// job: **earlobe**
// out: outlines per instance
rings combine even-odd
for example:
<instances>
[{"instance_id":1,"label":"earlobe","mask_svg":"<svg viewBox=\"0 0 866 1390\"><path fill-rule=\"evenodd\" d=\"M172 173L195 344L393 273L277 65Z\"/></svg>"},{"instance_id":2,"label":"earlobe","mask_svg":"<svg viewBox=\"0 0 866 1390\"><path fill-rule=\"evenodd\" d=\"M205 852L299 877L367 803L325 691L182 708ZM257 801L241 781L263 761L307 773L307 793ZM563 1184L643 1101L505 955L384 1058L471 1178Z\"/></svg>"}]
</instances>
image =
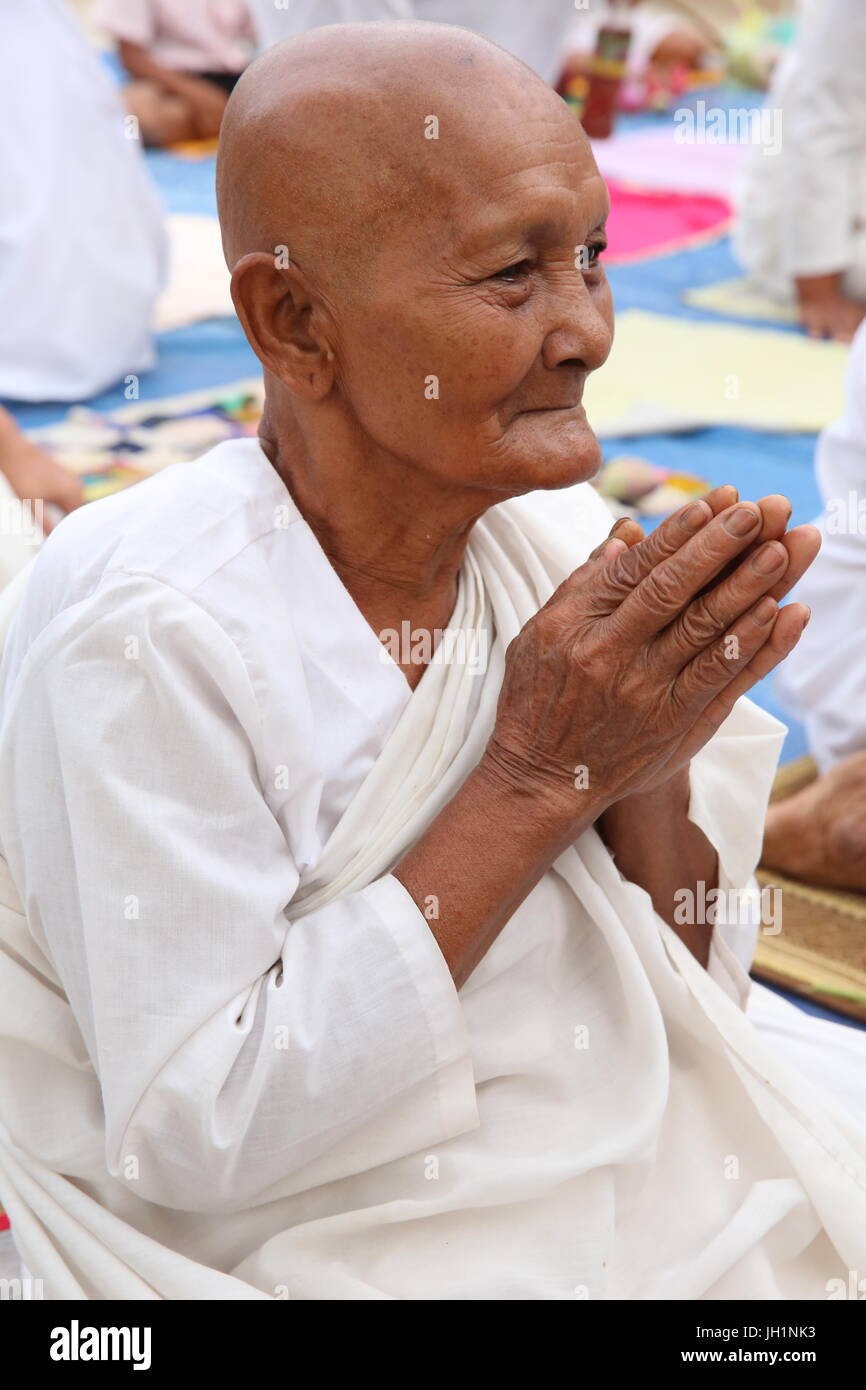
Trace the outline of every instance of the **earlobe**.
<instances>
[{"instance_id":1,"label":"earlobe","mask_svg":"<svg viewBox=\"0 0 866 1390\"><path fill-rule=\"evenodd\" d=\"M327 394L333 383L334 352L311 327L317 300L297 264L280 265L275 256L265 252L252 252L242 257L234 268L231 284L232 299L246 337L263 366L293 392L309 397L320 398Z\"/></svg>"}]
</instances>

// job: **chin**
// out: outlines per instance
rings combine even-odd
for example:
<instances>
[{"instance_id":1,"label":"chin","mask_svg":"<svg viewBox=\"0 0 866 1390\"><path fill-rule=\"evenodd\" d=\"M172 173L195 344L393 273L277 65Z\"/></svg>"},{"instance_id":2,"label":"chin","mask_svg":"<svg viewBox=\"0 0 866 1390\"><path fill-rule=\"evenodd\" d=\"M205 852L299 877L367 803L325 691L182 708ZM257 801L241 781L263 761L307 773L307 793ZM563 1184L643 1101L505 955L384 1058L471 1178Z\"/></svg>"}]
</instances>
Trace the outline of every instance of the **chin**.
<instances>
[{"instance_id":1,"label":"chin","mask_svg":"<svg viewBox=\"0 0 866 1390\"><path fill-rule=\"evenodd\" d=\"M514 452L515 473L521 477L521 490L558 489L592 479L598 473L602 460L602 448L581 407L574 411L551 412L542 416L522 417L511 429L520 433L519 446Z\"/></svg>"}]
</instances>

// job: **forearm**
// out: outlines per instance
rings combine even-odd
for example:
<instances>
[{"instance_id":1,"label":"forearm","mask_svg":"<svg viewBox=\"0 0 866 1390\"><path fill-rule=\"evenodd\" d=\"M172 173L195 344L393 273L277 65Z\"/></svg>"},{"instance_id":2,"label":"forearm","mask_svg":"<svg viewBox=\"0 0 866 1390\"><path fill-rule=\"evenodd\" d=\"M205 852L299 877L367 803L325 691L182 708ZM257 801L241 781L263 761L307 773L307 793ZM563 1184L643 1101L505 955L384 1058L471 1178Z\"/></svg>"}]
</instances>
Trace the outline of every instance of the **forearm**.
<instances>
[{"instance_id":1,"label":"forearm","mask_svg":"<svg viewBox=\"0 0 866 1390\"><path fill-rule=\"evenodd\" d=\"M689 770L687 766L652 793L629 796L609 807L600 818L597 827L623 875L649 893L656 911L676 932L703 966L708 964L713 925L705 923L683 924L675 920L676 894L687 888L695 894L694 901L705 901L696 886L703 881L706 893L718 885L718 858L715 850L702 831L688 817L690 794Z\"/></svg>"},{"instance_id":2,"label":"forearm","mask_svg":"<svg viewBox=\"0 0 866 1390\"><path fill-rule=\"evenodd\" d=\"M393 871L425 915L458 988L463 984L511 917L556 858L590 826L604 809L588 789L564 792L562 798L540 796L484 758L420 839Z\"/></svg>"}]
</instances>

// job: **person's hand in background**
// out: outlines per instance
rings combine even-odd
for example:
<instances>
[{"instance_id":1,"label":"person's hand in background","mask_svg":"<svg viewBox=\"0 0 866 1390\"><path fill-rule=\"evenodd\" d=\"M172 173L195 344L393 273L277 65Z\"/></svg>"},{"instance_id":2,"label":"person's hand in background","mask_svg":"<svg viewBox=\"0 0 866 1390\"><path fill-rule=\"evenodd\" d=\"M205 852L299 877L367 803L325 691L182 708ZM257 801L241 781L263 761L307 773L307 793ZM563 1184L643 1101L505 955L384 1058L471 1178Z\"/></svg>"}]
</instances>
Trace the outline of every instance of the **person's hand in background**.
<instances>
[{"instance_id":1,"label":"person's hand in background","mask_svg":"<svg viewBox=\"0 0 866 1390\"><path fill-rule=\"evenodd\" d=\"M78 477L56 461L26 438L9 412L0 405L0 469L19 498L34 501L42 501L45 505L41 519L42 526L46 534L52 530L58 518L52 514L54 507L65 513L77 508L84 500L81 482Z\"/></svg>"},{"instance_id":2,"label":"person's hand in background","mask_svg":"<svg viewBox=\"0 0 866 1390\"><path fill-rule=\"evenodd\" d=\"M804 277L796 277L795 282L801 321L808 335L814 338L828 338L847 343L851 342L858 327L866 315L866 305L845 295L842 288L843 278L841 273Z\"/></svg>"}]
</instances>

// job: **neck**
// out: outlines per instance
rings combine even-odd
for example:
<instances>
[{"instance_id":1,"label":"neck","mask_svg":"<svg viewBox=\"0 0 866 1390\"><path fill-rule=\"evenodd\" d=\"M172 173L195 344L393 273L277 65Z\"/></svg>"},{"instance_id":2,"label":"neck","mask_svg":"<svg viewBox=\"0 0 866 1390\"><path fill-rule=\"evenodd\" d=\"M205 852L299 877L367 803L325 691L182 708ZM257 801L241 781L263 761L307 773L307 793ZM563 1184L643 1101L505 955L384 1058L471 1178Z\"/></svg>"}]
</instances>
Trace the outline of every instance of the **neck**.
<instances>
[{"instance_id":1,"label":"neck","mask_svg":"<svg viewBox=\"0 0 866 1390\"><path fill-rule=\"evenodd\" d=\"M372 449L338 418L329 423L326 446L304 434L293 412L276 409L270 393L260 429L261 444L351 597L373 630L380 633L408 621L413 629L431 631L446 627L456 602L459 572L473 524L495 499L476 489L448 487L404 461ZM402 667L413 688L424 670Z\"/></svg>"}]
</instances>

